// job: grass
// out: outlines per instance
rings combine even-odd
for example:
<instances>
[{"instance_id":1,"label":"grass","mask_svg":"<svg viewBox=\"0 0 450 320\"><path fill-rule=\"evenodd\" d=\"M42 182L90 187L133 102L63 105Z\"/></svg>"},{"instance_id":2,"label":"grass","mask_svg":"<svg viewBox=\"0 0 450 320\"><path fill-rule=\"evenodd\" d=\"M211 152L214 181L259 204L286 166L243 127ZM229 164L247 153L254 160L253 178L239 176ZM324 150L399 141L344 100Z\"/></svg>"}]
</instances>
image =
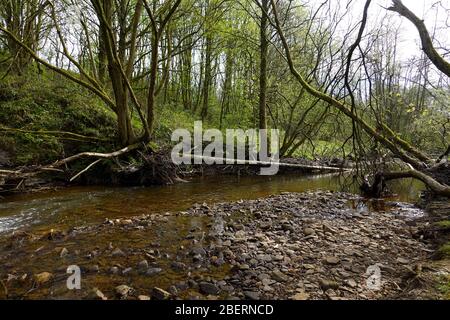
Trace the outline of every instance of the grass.
<instances>
[{"instance_id":1,"label":"grass","mask_svg":"<svg viewBox=\"0 0 450 320\"><path fill-rule=\"evenodd\" d=\"M443 221L437 222L436 225L438 227L444 231L450 231L450 220L445 220Z\"/></svg>"},{"instance_id":2,"label":"grass","mask_svg":"<svg viewBox=\"0 0 450 320\"><path fill-rule=\"evenodd\" d=\"M440 278L438 282L438 290L445 300L450 300L450 276L448 275L440 277Z\"/></svg>"},{"instance_id":3,"label":"grass","mask_svg":"<svg viewBox=\"0 0 450 320\"><path fill-rule=\"evenodd\" d=\"M447 242L447 243L443 245L438 249L437 253L440 258L445 259L450 259L450 242Z\"/></svg>"},{"instance_id":4,"label":"grass","mask_svg":"<svg viewBox=\"0 0 450 320\"><path fill-rule=\"evenodd\" d=\"M114 138L116 134L116 122L114 113L101 103L98 99L79 87L52 73L37 74L31 73L21 77L8 77L0 83L0 125L5 129L0 136L0 150L8 154L9 160L14 166L39 164L51 162L63 156L85 151L105 151L111 148L102 144L69 140L62 140L54 135L34 133L38 131L66 131L90 137L103 138ZM32 132L21 132L7 131L8 128L19 129Z\"/></svg>"}]
</instances>

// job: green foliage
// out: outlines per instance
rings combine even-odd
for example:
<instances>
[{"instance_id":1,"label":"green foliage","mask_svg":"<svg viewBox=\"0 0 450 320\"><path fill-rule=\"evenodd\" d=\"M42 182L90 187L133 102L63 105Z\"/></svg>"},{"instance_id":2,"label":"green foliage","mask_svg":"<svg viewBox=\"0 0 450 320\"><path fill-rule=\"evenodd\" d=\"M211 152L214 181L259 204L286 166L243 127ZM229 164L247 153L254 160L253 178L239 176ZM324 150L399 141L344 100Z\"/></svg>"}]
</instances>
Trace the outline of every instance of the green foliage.
<instances>
[{"instance_id":1,"label":"green foliage","mask_svg":"<svg viewBox=\"0 0 450 320\"><path fill-rule=\"evenodd\" d=\"M10 161L15 165L26 165L51 162L65 155L86 151L102 151L111 146L83 141L64 140L52 134L37 134L36 131L60 131L76 133L84 136L100 138L114 138L116 134L116 123L114 114L95 98L77 86L51 73L37 74L31 72L24 76L18 77L7 77L0 85L0 125L5 128L19 129L27 132L4 131L0 139L0 148L10 155Z\"/></svg>"},{"instance_id":2,"label":"green foliage","mask_svg":"<svg viewBox=\"0 0 450 320\"><path fill-rule=\"evenodd\" d=\"M443 259L449 259L450 257L450 242L448 242L440 247L437 252L439 257Z\"/></svg>"},{"instance_id":3,"label":"green foliage","mask_svg":"<svg viewBox=\"0 0 450 320\"><path fill-rule=\"evenodd\" d=\"M180 128L187 129L193 131L194 127L194 123L197 119L195 115L193 115L191 111L187 111L176 105L167 104L158 108L157 117L155 125L155 140L162 144L163 144L171 140L171 136L173 131Z\"/></svg>"},{"instance_id":4,"label":"green foliage","mask_svg":"<svg viewBox=\"0 0 450 320\"><path fill-rule=\"evenodd\" d=\"M444 299L449 300L450 300L450 276L444 276L439 280L438 289L439 291L442 295Z\"/></svg>"},{"instance_id":5,"label":"green foliage","mask_svg":"<svg viewBox=\"0 0 450 320\"><path fill-rule=\"evenodd\" d=\"M342 143L339 142L325 141L318 140L311 143L307 142L296 151L293 156L296 157L300 157L312 160L316 158L332 158L338 156L342 156ZM351 153L349 146L345 147L346 155Z\"/></svg>"},{"instance_id":6,"label":"green foliage","mask_svg":"<svg viewBox=\"0 0 450 320\"><path fill-rule=\"evenodd\" d=\"M444 230L450 230L450 220L445 220L443 221L438 222L437 221L436 226Z\"/></svg>"}]
</instances>

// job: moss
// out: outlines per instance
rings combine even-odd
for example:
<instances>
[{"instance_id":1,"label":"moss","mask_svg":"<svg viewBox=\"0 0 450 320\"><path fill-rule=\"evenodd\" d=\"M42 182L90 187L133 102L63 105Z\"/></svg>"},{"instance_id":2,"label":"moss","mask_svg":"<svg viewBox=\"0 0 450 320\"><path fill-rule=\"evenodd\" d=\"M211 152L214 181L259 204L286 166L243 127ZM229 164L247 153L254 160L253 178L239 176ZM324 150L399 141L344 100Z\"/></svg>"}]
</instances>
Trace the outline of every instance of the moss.
<instances>
[{"instance_id":1,"label":"moss","mask_svg":"<svg viewBox=\"0 0 450 320\"><path fill-rule=\"evenodd\" d=\"M450 259L450 242L447 242L447 243L443 245L438 249L437 253L440 258L445 259Z\"/></svg>"},{"instance_id":2,"label":"moss","mask_svg":"<svg viewBox=\"0 0 450 320\"><path fill-rule=\"evenodd\" d=\"M442 221L438 222L437 221L436 226L445 231L449 231L450 229L450 220L446 220Z\"/></svg>"},{"instance_id":3,"label":"moss","mask_svg":"<svg viewBox=\"0 0 450 320\"><path fill-rule=\"evenodd\" d=\"M0 83L0 126L33 132L38 131L60 131L71 132L90 137L114 139L116 135L116 122L114 113L93 95L73 83L49 72L42 74L30 74L20 77L9 77ZM110 151L113 146L104 143L100 144L61 139L52 135L47 135L32 133L5 131L0 135L0 150L9 155L8 163L12 166L31 165L51 162L64 156L85 151Z\"/></svg>"},{"instance_id":4,"label":"moss","mask_svg":"<svg viewBox=\"0 0 450 320\"><path fill-rule=\"evenodd\" d=\"M450 276L446 275L448 276L443 276L439 279L438 284L438 289L439 291L442 295L444 299L449 300L450 300Z\"/></svg>"}]
</instances>

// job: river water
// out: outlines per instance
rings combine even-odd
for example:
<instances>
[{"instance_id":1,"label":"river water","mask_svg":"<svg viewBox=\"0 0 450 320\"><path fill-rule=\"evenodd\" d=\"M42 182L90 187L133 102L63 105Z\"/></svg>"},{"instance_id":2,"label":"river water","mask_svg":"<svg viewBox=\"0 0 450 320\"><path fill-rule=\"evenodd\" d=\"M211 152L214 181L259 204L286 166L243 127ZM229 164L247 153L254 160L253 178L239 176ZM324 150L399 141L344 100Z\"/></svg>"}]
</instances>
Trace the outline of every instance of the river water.
<instances>
[{"instance_id":1,"label":"river water","mask_svg":"<svg viewBox=\"0 0 450 320\"><path fill-rule=\"evenodd\" d=\"M185 210L198 203L211 203L253 199L279 194L285 192L299 192L323 190L357 192L357 188L351 183L351 179L335 175L317 175L313 176L297 175L268 177L256 176L239 178L231 176L197 178L190 182L171 186L140 188L77 187L33 194L18 195L0 201L0 234L6 234L16 230L26 230L36 232L52 229L62 229L102 222L107 218L128 217L144 214L174 212ZM396 196L387 200L412 203L417 200L423 187L421 183L409 180L394 183L391 187Z\"/></svg>"},{"instance_id":2,"label":"river water","mask_svg":"<svg viewBox=\"0 0 450 320\"><path fill-rule=\"evenodd\" d=\"M168 288L172 285L194 278L222 280L231 273L228 263L219 267L212 266L197 268L191 257L185 255L195 243L189 236L194 232L207 234L217 221L207 216L184 216L171 213L187 210L196 204L210 204L224 202L255 199L288 192L300 192L324 190L356 192L357 188L345 178L334 175L311 176L292 175L269 177L219 177L197 178L190 182L171 186L143 188L117 188L85 187L67 188L55 191L9 197L0 203L0 279L12 278L17 280L7 281L10 299L84 299L91 288L99 288L110 297L114 296L114 288L125 283L130 284L139 292L146 293L152 287ZM406 180L393 185L391 190L398 195L382 201L348 203L355 209L363 211L384 211L395 205L397 211L404 206L406 215L424 214L410 205L417 200L423 186L419 183ZM154 214L165 218L165 222L153 224L150 228L132 231L119 227L96 232L106 219L115 219ZM68 265L76 265L83 268L83 291L68 291L66 285L66 270ZM128 267L134 268L148 253L152 257L149 261L162 271L153 276L143 276L133 271L129 274L124 274ZM47 237L51 232L92 225L93 231L83 232L74 237L52 241ZM33 276L43 272L50 272L53 276L52 283L36 288ZM180 258L191 271L180 272L172 268L173 259L180 256L180 251L184 254ZM121 248L127 253L123 256L111 256L111 248ZM29 234L38 235L38 239L27 241L21 236ZM178 297L187 298L196 293L188 290ZM113 265L120 270L120 274L112 273ZM68 252L67 256L61 257L63 247ZM26 231L17 233L18 238L10 235L14 231Z\"/></svg>"}]
</instances>

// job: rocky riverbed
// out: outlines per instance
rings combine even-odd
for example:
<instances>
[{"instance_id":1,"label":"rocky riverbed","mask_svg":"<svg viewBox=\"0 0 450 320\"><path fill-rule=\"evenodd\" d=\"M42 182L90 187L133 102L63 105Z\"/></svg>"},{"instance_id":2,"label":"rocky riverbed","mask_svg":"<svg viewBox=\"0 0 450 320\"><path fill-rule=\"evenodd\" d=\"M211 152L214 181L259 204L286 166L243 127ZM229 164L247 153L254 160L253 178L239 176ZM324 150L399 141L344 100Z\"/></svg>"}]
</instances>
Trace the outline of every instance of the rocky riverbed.
<instances>
[{"instance_id":1,"label":"rocky riverbed","mask_svg":"<svg viewBox=\"0 0 450 320\"><path fill-rule=\"evenodd\" d=\"M279 299L312 300L436 298L435 290L423 283L423 273L437 273L425 263L434 250L420 239L423 212L409 205L380 202L367 203L357 196L343 193L313 192L307 193L288 193L263 199L211 205L199 204L184 212L161 214L149 214L132 218L107 220L102 224L36 234L18 231L0 241L1 281L0 298L21 299L225 299ZM67 290L67 266L78 265L82 272L82 290Z\"/></svg>"}]
</instances>

